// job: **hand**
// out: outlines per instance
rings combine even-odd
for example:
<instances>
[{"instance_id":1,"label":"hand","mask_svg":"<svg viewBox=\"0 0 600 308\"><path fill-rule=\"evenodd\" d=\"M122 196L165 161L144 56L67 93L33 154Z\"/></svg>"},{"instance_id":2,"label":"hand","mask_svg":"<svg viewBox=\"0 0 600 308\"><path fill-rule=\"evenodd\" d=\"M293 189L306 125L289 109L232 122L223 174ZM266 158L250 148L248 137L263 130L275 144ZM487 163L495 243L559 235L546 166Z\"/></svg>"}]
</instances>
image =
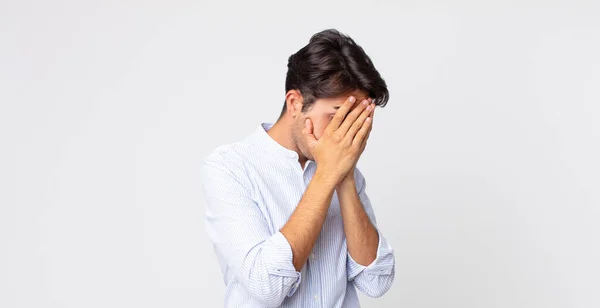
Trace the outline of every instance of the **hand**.
<instances>
[{"instance_id":1,"label":"hand","mask_svg":"<svg viewBox=\"0 0 600 308\"><path fill-rule=\"evenodd\" d=\"M317 140L313 133L313 128L311 120L307 119L302 133L314 159L317 164L317 172L321 172L334 180L336 185L352 170L356 163L366 144L365 139L369 133L372 120L369 116L374 108L374 104L370 104L369 100L364 100L352 109L355 104L355 98L350 96L338 110L329 124L326 128L321 138Z\"/></svg>"},{"instance_id":2,"label":"hand","mask_svg":"<svg viewBox=\"0 0 600 308\"><path fill-rule=\"evenodd\" d=\"M358 161L364 151L366 147L367 142L373 127L373 122L372 122L374 118L375 104L371 104L373 107L370 117L371 121L371 125L369 125L368 131L364 139L363 140L359 153L352 167L349 171L344 177L341 181L339 185L343 185L341 184L346 183L352 184L348 186L354 187L354 170L356 167ZM370 97L369 100L371 100Z\"/></svg>"}]
</instances>

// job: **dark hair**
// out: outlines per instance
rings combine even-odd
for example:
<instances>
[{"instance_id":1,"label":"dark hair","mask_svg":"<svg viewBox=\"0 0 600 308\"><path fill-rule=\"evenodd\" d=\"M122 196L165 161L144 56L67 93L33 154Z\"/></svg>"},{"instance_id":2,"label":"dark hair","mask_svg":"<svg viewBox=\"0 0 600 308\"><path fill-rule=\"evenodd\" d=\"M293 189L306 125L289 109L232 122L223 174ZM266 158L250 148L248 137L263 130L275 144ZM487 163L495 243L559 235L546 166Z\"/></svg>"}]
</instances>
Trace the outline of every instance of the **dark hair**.
<instances>
[{"instance_id":1,"label":"dark hair","mask_svg":"<svg viewBox=\"0 0 600 308\"><path fill-rule=\"evenodd\" d=\"M362 47L356 44L353 39L334 29L328 29L315 34L311 38L308 44L297 52L288 58L288 69L285 86L286 93L290 90L295 89L299 91L304 98L302 112L307 112L316 99L334 97L345 94L354 90L360 90L366 92L374 101L377 106L385 107L389 98L389 94L386 83L374 66L371 60L364 51ZM284 114L286 110L285 102L280 116Z\"/></svg>"}]
</instances>

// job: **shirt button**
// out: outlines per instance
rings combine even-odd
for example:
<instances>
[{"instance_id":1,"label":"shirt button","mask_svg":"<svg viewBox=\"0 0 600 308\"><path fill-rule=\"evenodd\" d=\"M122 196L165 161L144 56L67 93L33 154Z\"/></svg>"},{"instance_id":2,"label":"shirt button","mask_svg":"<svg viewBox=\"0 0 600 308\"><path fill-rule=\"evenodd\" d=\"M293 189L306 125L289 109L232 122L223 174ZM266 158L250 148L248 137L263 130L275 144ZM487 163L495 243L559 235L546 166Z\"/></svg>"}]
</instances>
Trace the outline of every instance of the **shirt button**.
<instances>
[{"instance_id":1,"label":"shirt button","mask_svg":"<svg viewBox=\"0 0 600 308\"><path fill-rule=\"evenodd\" d=\"M313 259L314 261L315 257L315 254L313 253L312 252L310 256L312 260Z\"/></svg>"},{"instance_id":2,"label":"shirt button","mask_svg":"<svg viewBox=\"0 0 600 308\"><path fill-rule=\"evenodd\" d=\"M319 300L319 296L318 295L314 295L315 302L316 301L318 301Z\"/></svg>"}]
</instances>

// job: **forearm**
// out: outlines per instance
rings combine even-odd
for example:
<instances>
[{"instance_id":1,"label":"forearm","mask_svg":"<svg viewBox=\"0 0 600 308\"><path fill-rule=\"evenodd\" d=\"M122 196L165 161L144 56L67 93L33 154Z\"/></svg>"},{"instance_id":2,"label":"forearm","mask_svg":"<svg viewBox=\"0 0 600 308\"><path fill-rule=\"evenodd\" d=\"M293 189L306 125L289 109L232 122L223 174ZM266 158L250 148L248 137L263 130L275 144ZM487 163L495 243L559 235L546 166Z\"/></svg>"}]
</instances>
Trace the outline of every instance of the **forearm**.
<instances>
[{"instance_id":1,"label":"forearm","mask_svg":"<svg viewBox=\"0 0 600 308\"><path fill-rule=\"evenodd\" d=\"M296 209L287 222L280 231L289 242L293 253L293 264L297 271L301 270L308 257L321 230L330 205L337 180L317 170L314 175Z\"/></svg>"},{"instance_id":2,"label":"forearm","mask_svg":"<svg viewBox=\"0 0 600 308\"><path fill-rule=\"evenodd\" d=\"M354 180L345 180L338 184L336 188L342 216L345 235L347 243L348 251L352 258L359 264L366 266L373 262L376 259L379 240L379 236L377 231L370 220L359 198Z\"/></svg>"}]
</instances>

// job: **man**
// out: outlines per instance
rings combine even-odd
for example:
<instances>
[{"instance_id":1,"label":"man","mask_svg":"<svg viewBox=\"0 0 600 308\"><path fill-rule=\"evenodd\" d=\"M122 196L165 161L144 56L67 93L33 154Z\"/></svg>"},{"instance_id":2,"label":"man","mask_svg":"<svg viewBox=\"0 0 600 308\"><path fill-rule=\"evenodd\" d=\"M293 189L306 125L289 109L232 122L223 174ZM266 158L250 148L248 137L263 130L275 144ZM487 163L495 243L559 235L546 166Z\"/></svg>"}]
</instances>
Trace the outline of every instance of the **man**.
<instances>
[{"instance_id":1,"label":"man","mask_svg":"<svg viewBox=\"0 0 600 308\"><path fill-rule=\"evenodd\" d=\"M366 145L372 126L375 106L385 106L389 97L387 86L362 48L351 39L335 30L326 30L314 35L307 45L289 58L284 107L276 124L262 123L255 132L242 141L219 147L204 160L204 190L207 206L205 225L221 265L226 287L225 307L359 307L356 288L372 297L379 297L389 289L394 279L394 259L393 250L377 228L374 212L366 192L366 181L356 165Z\"/></svg>"}]
</instances>

